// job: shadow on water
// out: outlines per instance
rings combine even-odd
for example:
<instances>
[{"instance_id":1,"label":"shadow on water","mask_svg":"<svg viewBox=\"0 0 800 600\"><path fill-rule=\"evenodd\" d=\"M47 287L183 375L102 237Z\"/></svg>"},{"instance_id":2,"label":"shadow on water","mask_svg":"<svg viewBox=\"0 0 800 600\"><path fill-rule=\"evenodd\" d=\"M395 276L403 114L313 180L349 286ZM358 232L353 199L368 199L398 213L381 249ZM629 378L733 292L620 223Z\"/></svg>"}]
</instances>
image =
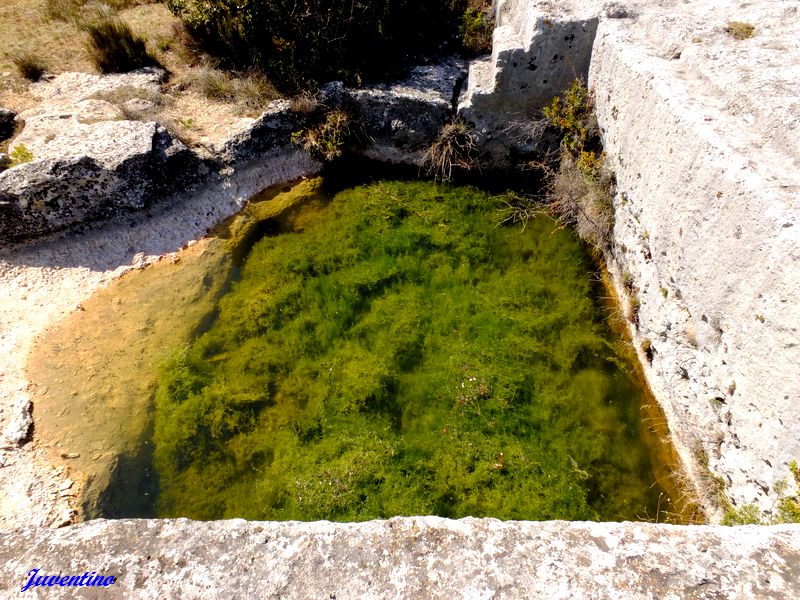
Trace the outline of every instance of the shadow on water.
<instances>
[{"instance_id":1,"label":"shadow on water","mask_svg":"<svg viewBox=\"0 0 800 600\"><path fill-rule=\"evenodd\" d=\"M84 503L84 513L90 518L94 517L115 519L130 518L157 518L156 504L159 488L158 472L154 469L152 436L153 426L151 419L147 430L133 452L123 454L118 457L109 478L109 483L102 491L94 506Z\"/></svg>"}]
</instances>

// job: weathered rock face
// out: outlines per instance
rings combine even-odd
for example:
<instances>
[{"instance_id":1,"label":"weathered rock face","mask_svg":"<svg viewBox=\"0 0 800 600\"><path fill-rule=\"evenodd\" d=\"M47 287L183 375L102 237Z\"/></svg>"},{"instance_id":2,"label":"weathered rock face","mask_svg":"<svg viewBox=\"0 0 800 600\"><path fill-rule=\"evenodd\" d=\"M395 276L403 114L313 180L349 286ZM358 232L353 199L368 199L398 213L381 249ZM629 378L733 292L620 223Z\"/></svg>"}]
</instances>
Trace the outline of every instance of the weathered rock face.
<instances>
[{"instance_id":1,"label":"weathered rock face","mask_svg":"<svg viewBox=\"0 0 800 600\"><path fill-rule=\"evenodd\" d=\"M324 87L319 96L320 108L311 115L295 112L288 100L273 101L258 120L243 120L240 127L201 159L157 124L125 120L120 106L108 100L121 91L158 94L162 71L147 68L127 75L100 76L67 72L49 82L34 85L35 91L44 101L41 106L22 113L26 126L13 142L13 148L22 148L34 156L31 162L16 167L0 175L0 238L14 239L35 236L78 223L109 217L123 212L139 210L207 175L210 167L226 177L249 164L295 154L299 151L291 142L292 134L310 126L326 111L341 107L351 112L362 128L362 151L367 157L396 163L417 164L424 150L433 142L443 124L452 116L456 91L465 74L466 64L456 60L439 65L414 69L408 80L392 85L350 90L335 82Z\"/></svg>"},{"instance_id":2,"label":"weathered rock face","mask_svg":"<svg viewBox=\"0 0 800 600\"><path fill-rule=\"evenodd\" d=\"M157 86L161 74L153 69L143 72L106 78L84 74L64 74L53 81L41 84L38 93L47 100L43 106L23 113L25 128L12 143L12 149L23 148L34 156L31 161L0 173L0 238L15 239L46 233L75 223L111 216L121 211L138 210L192 180L201 171L199 159L158 124L121 120L119 109L109 102L96 97L98 93L109 93L118 88L132 85Z\"/></svg>"},{"instance_id":3,"label":"weathered rock face","mask_svg":"<svg viewBox=\"0 0 800 600\"><path fill-rule=\"evenodd\" d=\"M465 62L452 59L442 64L415 68L407 80L391 85L375 86L349 92L355 111L369 138L363 149L363 154L369 158L385 162L418 165L423 153L435 140L441 128L453 114L458 92L466 76L467 68Z\"/></svg>"},{"instance_id":4,"label":"weathered rock face","mask_svg":"<svg viewBox=\"0 0 800 600\"><path fill-rule=\"evenodd\" d=\"M435 139L444 123L453 115L456 95L466 74L466 62L454 59L438 65L413 68L408 79L391 85L380 85L357 89L348 89L338 82L329 83L322 88L317 96L318 107L311 116L293 111L291 101L279 100L271 103L261 117L214 149L214 154L226 164L248 161L258 154L290 151L293 147L290 141L293 133L314 124L325 112L336 109L343 109L350 113L358 125L362 143L355 151L371 159L392 163L418 165L422 155Z\"/></svg>"},{"instance_id":5,"label":"weathered rock face","mask_svg":"<svg viewBox=\"0 0 800 600\"><path fill-rule=\"evenodd\" d=\"M604 21L599 30L589 81L595 86L597 111L611 168L616 172L620 194L616 201L615 260L619 278L623 271L635 286L640 304L637 340L651 343L654 358L647 375L671 422L671 430L683 447L687 465L699 459L726 485L725 494L736 504L759 502L763 511L772 509L782 481L789 479L789 462L800 457L800 306L797 301L800 267L800 107L795 94L800 75L796 42L800 33L797 5L762 2L739 15L723 11L712 3L682 4L674 15L645 4L635 7L636 18ZM758 31L753 39L737 41L723 30L728 19L752 20Z\"/></svg>"},{"instance_id":6,"label":"weathered rock face","mask_svg":"<svg viewBox=\"0 0 800 600\"><path fill-rule=\"evenodd\" d=\"M433 517L412 517L354 524L249 522L238 520L203 523L184 520L94 521L58 530L29 529L0 533L0 589L5 597L15 597L30 579L31 569L39 569L38 575L81 575L94 572L115 578L114 584L103 588L31 587L24 593L33 597L62 598L84 597L136 599L143 598L287 598L383 599L388 598L689 598L795 598L800 592L800 526L720 528L623 523L505 522L490 519L449 520Z\"/></svg>"},{"instance_id":7,"label":"weathered rock face","mask_svg":"<svg viewBox=\"0 0 800 600\"><path fill-rule=\"evenodd\" d=\"M260 155L295 151L291 142L291 134L303 127L303 117L291 109L291 103L287 100L278 100L271 103L263 114L253 122L244 126L240 131L235 131L221 144L213 149L214 158L229 166L245 163Z\"/></svg>"},{"instance_id":8,"label":"weathered rock face","mask_svg":"<svg viewBox=\"0 0 800 600\"><path fill-rule=\"evenodd\" d=\"M532 149L537 140L528 136L528 122L556 96L560 94L578 77L587 78L593 44L598 24L598 7L592 2L560 2L555 9L553 3L524 0L498 0L495 4L496 28L493 35L492 57L471 62L465 92L458 105L459 115L475 125L485 155L484 162L496 168L508 168L513 162L513 150L524 151Z\"/></svg>"},{"instance_id":9,"label":"weathered rock face","mask_svg":"<svg viewBox=\"0 0 800 600\"><path fill-rule=\"evenodd\" d=\"M80 222L111 216L122 211L139 210L185 181L192 168L197 169L198 163L192 153L155 123L120 121L98 123L80 127L65 134L58 144L63 150L54 156L39 158L4 172L0 176L0 236L13 239L40 234Z\"/></svg>"}]
</instances>

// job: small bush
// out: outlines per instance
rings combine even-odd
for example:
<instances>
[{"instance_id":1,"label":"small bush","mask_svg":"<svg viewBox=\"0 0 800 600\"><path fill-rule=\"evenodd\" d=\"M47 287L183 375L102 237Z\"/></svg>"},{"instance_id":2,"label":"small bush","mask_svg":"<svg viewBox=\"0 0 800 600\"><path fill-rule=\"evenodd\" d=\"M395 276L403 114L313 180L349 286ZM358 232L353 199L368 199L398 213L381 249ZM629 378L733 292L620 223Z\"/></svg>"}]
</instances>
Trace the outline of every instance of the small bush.
<instances>
[{"instance_id":1,"label":"small bush","mask_svg":"<svg viewBox=\"0 0 800 600\"><path fill-rule=\"evenodd\" d=\"M23 144L19 144L10 152L11 164L12 167L31 162L34 158L33 153Z\"/></svg>"},{"instance_id":2,"label":"small bush","mask_svg":"<svg viewBox=\"0 0 800 600\"><path fill-rule=\"evenodd\" d=\"M144 39L135 35L127 24L116 18L108 18L92 23L86 24L85 28L89 36L87 44L87 49L96 67L103 73L123 73L149 66L160 66L154 56L148 52Z\"/></svg>"},{"instance_id":3,"label":"small bush","mask_svg":"<svg viewBox=\"0 0 800 600\"><path fill-rule=\"evenodd\" d=\"M786 495L786 489L792 484L795 490L800 489L800 467L796 461L792 460L789 465L791 475L793 482L787 483L778 490L779 497L778 506L778 513L776 521L780 523L800 523L800 499L795 495Z\"/></svg>"},{"instance_id":4,"label":"small bush","mask_svg":"<svg viewBox=\"0 0 800 600\"><path fill-rule=\"evenodd\" d=\"M334 110L327 114L324 121L313 127L292 134L292 141L308 152L313 156L322 160L329 161L342 156L346 143L352 140L354 131L352 127L350 115L341 110Z\"/></svg>"},{"instance_id":5,"label":"small bush","mask_svg":"<svg viewBox=\"0 0 800 600\"><path fill-rule=\"evenodd\" d=\"M28 51L22 51L12 56L11 60L17 69L20 75L26 79L33 82L39 81L46 70L45 64L32 52Z\"/></svg>"},{"instance_id":6,"label":"small bush","mask_svg":"<svg viewBox=\"0 0 800 600\"><path fill-rule=\"evenodd\" d=\"M423 155L422 166L426 169L427 173L442 181L451 181L454 168L469 170L477 166L477 149L472 130L468 124L460 119L456 119L443 127L434 143Z\"/></svg>"},{"instance_id":7,"label":"small bush","mask_svg":"<svg viewBox=\"0 0 800 600\"><path fill-rule=\"evenodd\" d=\"M459 25L467 5L467 0L302 0L288 2L275 0L166 0L170 10L183 21L189 33L195 37L207 52L220 59L227 68L245 69L255 66L264 71L285 92L293 93L315 88L323 81L339 80L351 83L399 76L409 66L459 45Z\"/></svg>"},{"instance_id":8,"label":"small bush","mask_svg":"<svg viewBox=\"0 0 800 600\"><path fill-rule=\"evenodd\" d=\"M548 106L543 109L543 115L551 125L559 129L563 137L563 146L574 158L579 158L583 152L592 152L599 143L599 131L594 114L594 104L592 95L588 91L582 78L577 78L570 87L561 97L555 97Z\"/></svg>"},{"instance_id":9,"label":"small bush","mask_svg":"<svg viewBox=\"0 0 800 600\"><path fill-rule=\"evenodd\" d=\"M550 180L548 186L552 212L557 219L565 225L574 226L579 236L601 252L608 250L614 223L613 200L613 176L606 170L601 167L598 177L588 177L575 160L567 153L563 153L559 169Z\"/></svg>"},{"instance_id":10,"label":"small bush","mask_svg":"<svg viewBox=\"0 0 800 600\"><path fill-rule=\"evenodd\" d=\"M757 524L763 524L760 511L758 505L752 504L746 504L737 509L733 507L728 509L723 517L721 524L729 526Z\"/></svg>"},{"instance_id":11,"label":"small bush","mask_svg":"<svg viewBox=\"0 0 800 600\"><path fill-rule=\"evenodd\" d=\"M532 165L542 171L551 212L563 224L574 227L579 236L601 253L609 250L614 222L613 200L615 184L615 177L607 168L595 115L593 97L581 78L575 80L562 96L554 98L543 111L544 121L558 130L561 135L560 163L557 169L539 162Z\"/></svg>"},{"instance_id":12,"label":"small bush","mask_svg":"<svg viewBox=\"0 0 800 600\"><path fill-rule=\"evenodd\" d=\"M736 21L729 21L725 29L726 32L734 38L738 40L742 40L750 38L754 35L755 28L751 23Z\"/></svg>"},{"instance_id":13,"label":"small bush","mask_svg":"<svg viewBox=\"0 0 800 600\"><path fill-rule=\"evenodd\" d=\"M494 18L491 3L484 0L469 0L467 7L462 16L460 29L463 45L468 54L477 55L491 51L494 26Z\"/></svg>"},{"instance_id":14,"label":"small bush","mask_svg":"<svg viewBox=\"0 0 800 600\"><path fill-rule=\"evenodd\" d=\"M232 101L235 97L235 93L233 79L229 73L218 69L210 68L204 68L198 76L197 81L199 88L205 97L212 100Z\"/></svg>"}]
</instances>

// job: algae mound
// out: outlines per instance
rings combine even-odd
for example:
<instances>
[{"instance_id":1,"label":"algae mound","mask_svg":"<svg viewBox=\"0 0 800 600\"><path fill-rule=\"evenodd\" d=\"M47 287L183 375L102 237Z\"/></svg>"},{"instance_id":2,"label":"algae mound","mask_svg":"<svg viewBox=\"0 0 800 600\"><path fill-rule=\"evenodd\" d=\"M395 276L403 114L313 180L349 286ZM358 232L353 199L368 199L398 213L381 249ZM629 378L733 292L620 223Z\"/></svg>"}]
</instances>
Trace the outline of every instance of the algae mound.
<instances>
[{"instance_id":1,"label":"algae mound","mask_svg":"<svg viewBox=\"0 0 800 600\"><path fill-rule=\"evenodd\" d=\"M213 325L191 345L176 352L162 368L155 412L156 465L160 478L159 515L203 518L366 520L397 515L490 516L506 519L631 519L653 513L657 499L648 458L638 439L639 396L593 299L590 261L574 237L543 216L526 227L497 226L501 198L470 188L441 187L423 182L380 182L339 192L325 207L312 207L310 216L296 216L292 230L260 239L242 266L241 276L221 302Z\"/></svg>"}]
</instances>

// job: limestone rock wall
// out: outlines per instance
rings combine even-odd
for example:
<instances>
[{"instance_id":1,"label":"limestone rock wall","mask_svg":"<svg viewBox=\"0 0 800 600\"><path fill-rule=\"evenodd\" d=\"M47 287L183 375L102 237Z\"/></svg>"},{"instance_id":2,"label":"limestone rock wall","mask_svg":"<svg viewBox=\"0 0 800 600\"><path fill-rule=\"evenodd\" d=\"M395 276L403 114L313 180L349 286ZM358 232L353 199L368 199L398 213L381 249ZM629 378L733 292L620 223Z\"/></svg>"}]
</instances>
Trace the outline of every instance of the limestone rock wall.
<instances>
[{"instance_id":1,"label":"limestone rock wall","mask_svg":"<svg viewBox=\"0 0 800 600\"><path fill-rule=\"evenodd\" d=\"M789 461L800 457L800 309L797 292L800 279L800 104L798 100L800 9L796 3L761 1L735 7L709 2L532 2L497 0L495 46L490 60L473 64L460 112L480 129L493 119L536 118L537 111L578 76L588 73L610 167L618 175L613 255L609 260L621 296L633 287L639 325L631 329L650 383L665 412L682 458L707 507L713 506L719 490L736 505L757 502L763 511L773 510L781 485L789 476ZM737 40L724 31L729 19L750 22L756 27L753 39ZM652 366L641 349L644 343L653 350ZM533 71L524 67L527 60L538 67Z\"/></svg>"},{"instance_id":2,"label":"limestone rock wall","mask_svg":"<svg viewBox=\"0 0 800 600\"><path fill-rule=\"evenodd\" d=\"M796 598L800 593L800 526L720 528L623 523L506 522L489 519L448 520L435 517L412 517L353 524L223 521L204 523L181 520L94 521L57 530L33 529L0 533L0 596L17 598L32 568L43 574L81 575L88 571L117 578L113 585L98 588L32 587L23 594L35 598L205 599L260 598L361 600L403 598L499 598L574 598L657 599Z\"/></svg>"},{"instance_id":3,"label":"limestone rock wall","mask_svg":"<svg viewBox=\"0 0 800 600\"><path fill-rule=\"evenodd\" d=\"M800 305L797 301L800 282L800 103L797 98L799 52L786 52L800 35L797 5L761 2L738 16L757 25L757 35L739 42L723 31L727 20L738 17L708 3L695 3L676 14L640 6L636 18L604 21L599 28L590 74L606 151L618 182L614 250L618 284L624 273L640 303L636 346L650 342L653 353L652 365L642 356L650 382L668 416L686 464L701 469L706 463L734 505L757 502L765 512L773 509L781 482L789 478L789 462L800 457Z\"/></svg>"},{"instance_id":4,"label":"limestone rock wall","mask_svg":"<svg viewBox=\"0 0 800 600\"><path fill-rule=\"evenodd\" d=\"M483 161L494 168L506 168L513 162L512 149L525 149L537 140L527 139L524 122L565 89L578 77L587 78L592 48L598 24L598 12L592 2L578 1L559 3L557 10L551 2L523 0L495 0L496 27L493 34L492 56L471 62L466 87L459 103L459 115L475 125L484 154Z\"/></svg>"}]
</instances>

